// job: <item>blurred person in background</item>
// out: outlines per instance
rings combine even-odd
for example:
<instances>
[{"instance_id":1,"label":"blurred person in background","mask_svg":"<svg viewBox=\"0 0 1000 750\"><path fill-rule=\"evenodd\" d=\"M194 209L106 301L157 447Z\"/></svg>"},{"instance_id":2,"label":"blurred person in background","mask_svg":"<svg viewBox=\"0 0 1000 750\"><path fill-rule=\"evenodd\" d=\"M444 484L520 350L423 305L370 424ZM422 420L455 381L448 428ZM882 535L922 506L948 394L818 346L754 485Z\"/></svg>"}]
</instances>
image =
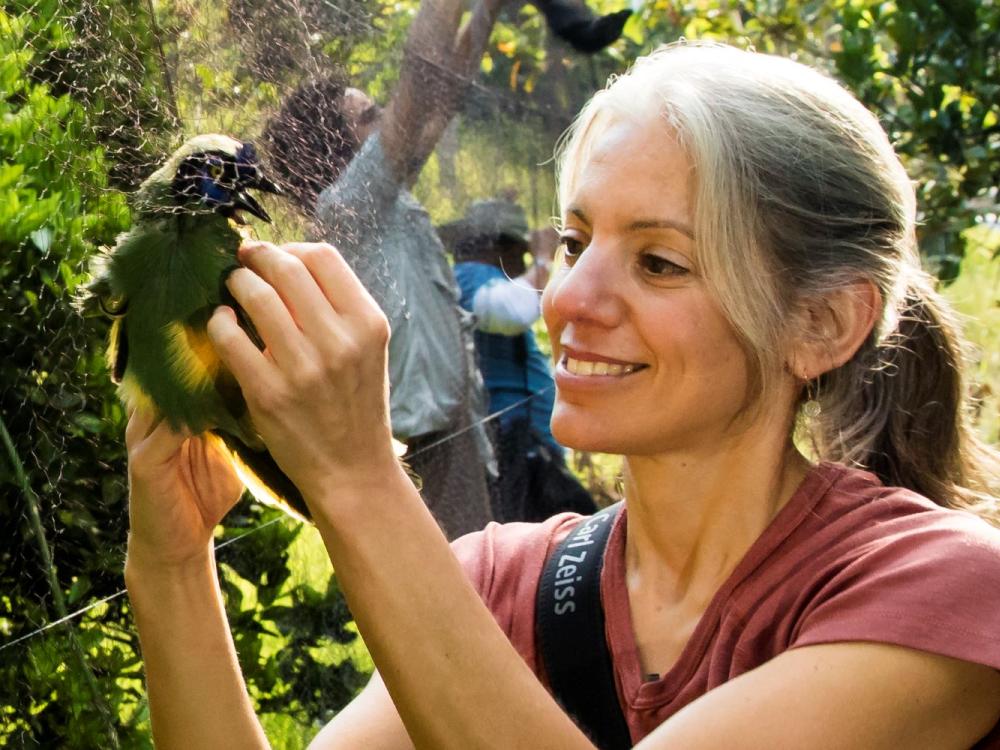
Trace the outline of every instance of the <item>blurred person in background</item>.
<instances>
[{"instance_id":1,"label":"blurred person in background","mask_svg":"<svg viewBox=\"0 0 1000 750\"><path fill-rule=\"evenodd\" d=\"M264 137L270 163L301 212L316 220L314 237L336 245L389 318L392 331L389 356L392 423L395 437L408 446L405 461L422 480L422 495L449 538L483 527L491 518L489 485L497 480L496 463L485 427L486 395L475 361L471 315L458 304L459 293L443 248L425 210L409 191L449 122L457 114L476 75L494 24L506 0L484 0L474 3L463 24L464 4L450 0L426 0L409 29L399 80L385 111L338 73L305 80L285 99L279 112L266 123ZM595 53L617 39L630 13L628 9L598 16L582 0L536 0L551 32L584 54Z\"/></svg>"},{"instance_id":2,"label":"blurred person in background","mask_svg":"<svg viewBox=\"0 0 1000 750\"><path fill-rule=\"evenodd\" d=\"M480 59L501 2L490 0L477 4L469 23L459 29L460 3L425 2L411 28L400 79L385 111L368 96L336 74L304 81L284 101L279 112L267 122L264 139L273 173L303 213L315 218L315 237L335 244L389 318L392 334L389 346L390 408L394 437L407 445L405 461L421 480L423 498L450 539L484 526L491 519L489 485L496 472L492 448L482 420L486 417L486 395L475 359L471 315L459 306L459 292L443 247L426 212L409 190L449 121L458 109Z\"/></svg>"},{"instance_id":3,"label":"blurred person in background","mask_svg":"<svg viewBox=\"0 0 1000 750\"><path fill-rule=\"evenodd\" d=\"M473 202L465 216L438 229L455 260L454 272L461 292L460 304L475 315L475 348L488 395L499 473L493 487L493 516L496 521L540 521L562 510L588 514L597 510L592 497L565 465L564 450L553 438L549 427L555 388L548 359L540 352L532 327L541 315L540 300L558 244L558 235L552 229L530 231L523 208L511 200L501 197ZM526 267L525 256L531 254L532 264Z\"/></svg>"}]
</instances>

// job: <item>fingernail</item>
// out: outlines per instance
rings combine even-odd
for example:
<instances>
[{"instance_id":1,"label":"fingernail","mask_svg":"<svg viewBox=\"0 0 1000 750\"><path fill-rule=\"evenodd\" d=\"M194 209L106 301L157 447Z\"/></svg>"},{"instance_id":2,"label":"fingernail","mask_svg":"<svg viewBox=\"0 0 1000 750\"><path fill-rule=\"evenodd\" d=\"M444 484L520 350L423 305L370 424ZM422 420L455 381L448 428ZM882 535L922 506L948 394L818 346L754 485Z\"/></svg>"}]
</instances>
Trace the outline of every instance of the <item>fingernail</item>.
<instances>
[{"instance_id":1,"label":"fingernail","mask_svg":"<svg viewBox=\"0 0 1000 750\"><path fill-rule=\"evenodd\" d=\"M220 315L227 316L231 320L236 320L236 316L234 310L230 307L226 305L218 305L212 315L213 316Z\"/></svg>"}]
</instances>

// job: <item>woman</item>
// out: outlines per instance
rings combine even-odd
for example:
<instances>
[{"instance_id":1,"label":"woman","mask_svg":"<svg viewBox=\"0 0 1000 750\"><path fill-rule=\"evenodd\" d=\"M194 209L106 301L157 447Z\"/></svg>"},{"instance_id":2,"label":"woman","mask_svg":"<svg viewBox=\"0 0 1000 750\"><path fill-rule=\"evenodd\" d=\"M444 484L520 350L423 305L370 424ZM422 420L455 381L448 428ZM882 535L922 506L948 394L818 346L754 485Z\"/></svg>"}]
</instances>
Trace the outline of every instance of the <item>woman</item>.
<instances>
[{"instance_id":1,"label":"woman","mask_svg":"<svg viewBox=\"0 0 1000 750\"><path fill-rule=\"evenodd\" d=\"M959 506L988 510L997 457L975 441L965 422L958 339L917 258L912 187L874 118L833 82L793 62L716 46L680 45L645 58L587 105L564 144L561 165L564 258L544 294L543 307L557 363L553 434L565 445L626 456L626 507L611 532L601 586L617 689L633 740L643 748L959 748L996 746L1000 698L1000 533ZM315 748L558 748L594 746L541 687L531 606L545 553L579 521L564 514L542 524L494 526L447 546L391 452L385 389L386 322L335 252L322 246L255 246L242 249L245 266L228 283L269 345L261 354L223 308L210 323L213 342L240 382L269 448L306 497L379 674L314 740ZM155 736L162 747L266 746L241 678L215 580L211 533L239 492L203 441L172 434L149 414L136 413L128 426L133 523L125 574L143 644ZM804 422L820 463L807 460L792 440L796 422Z\"/></svg>"}]
</instances>

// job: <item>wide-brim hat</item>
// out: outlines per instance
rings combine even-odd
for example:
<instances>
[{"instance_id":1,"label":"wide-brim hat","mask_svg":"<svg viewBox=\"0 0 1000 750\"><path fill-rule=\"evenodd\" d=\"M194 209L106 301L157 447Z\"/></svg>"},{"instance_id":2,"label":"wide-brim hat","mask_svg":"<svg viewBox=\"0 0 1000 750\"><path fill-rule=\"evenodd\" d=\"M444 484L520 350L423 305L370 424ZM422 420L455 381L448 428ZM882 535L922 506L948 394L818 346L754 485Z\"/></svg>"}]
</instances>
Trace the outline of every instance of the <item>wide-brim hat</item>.
<instances>
[{"instance_id":1,"label":"wide-brim hat","mask_svg":"<svg viewBox=\"0 0 1000 750\"><path fill-rule=\"evenodd\" d=\"M463 240L479 237L506 238L526 244L530 244L530 233L525 212L519 205L504 199L489 199L472 202L465 216L458 220L439 226L438 231L443 243L448 247L453 247Z\"/></svg>"}]
</instances>

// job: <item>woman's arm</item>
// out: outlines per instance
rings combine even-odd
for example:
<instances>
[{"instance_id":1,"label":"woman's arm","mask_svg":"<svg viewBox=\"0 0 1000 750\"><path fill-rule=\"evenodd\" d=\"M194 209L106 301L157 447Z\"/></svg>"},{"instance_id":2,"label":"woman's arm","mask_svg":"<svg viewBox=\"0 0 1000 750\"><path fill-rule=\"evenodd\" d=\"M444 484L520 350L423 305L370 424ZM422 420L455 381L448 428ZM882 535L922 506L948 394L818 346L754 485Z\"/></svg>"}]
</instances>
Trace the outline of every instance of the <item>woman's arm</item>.
<instances>
[{"instance_id":1,"label":"woman's arm","mask_svg":"<svg viewBox=\"0 0 1000 750\"><path fill-rule=\"evenodd\" d=\"M226 618L213 560L207 556L181 570L154 572L148 569L139 572L134 564L127 577L129 595L140 639L155 745L161 750L169 748L187 749L231 747L266 748L268 744L255 714L244 683Z\"/></svg>"},{"instance_id":2,"label":"woman's arm","mask_svg":"<svg viewBox=\"0 0 1000 750\"><path fill-rule=\"evenodd\" d=\"M248 311L268 349L259 351L225 310L216 311L208 327L221 358L240 382L253 419L279 465L303 492L329 552L341 587L414 746L436 748L591 746L550 697L508 641L464 575L447 542L391 448L385 380L388 327L382 314L335 250L320 245L290 245L283 250L262 243L240 251L245 267L230 274L228 284L235 298Z\"/></svg>"},{"instance_id":3,"label":"woman's arm","mask_svg":"<svg viewBox=\"0 0 1000 750\"><path fill-rule=\"evenodd\" d=\"M223 608L212 547L213 529L241 495L242 487L216 445L208 437L192 438L176 433L150 413L138 411L131 415L125 436L129 454L130 522L125 578L141 643L154 739L158 748L262 748L268 746L247 694Z\"/></svg>"},{"instance_id":4,"label":"woman's arm","mask_svg":"<svg viewBox=\"0 0 1000 750\"><path fill-rule=\"evenodd\" d=\"M993 727L1000 716L1000 673L988 667L905 648L883 644L855 642L808 646L787 651L765 664L714 689L681 710L637 746L644 749L719 750L733 746L735 737L741 750L773 750L785 748L822 748L826 750L897 750L901 748L936 750L967 750Z\"/></svg>"},{"instance_id":5,"label":"woman's arm","mask_svg":"<svg viewBox=\"0 0 1000 750\"><path fill-rule=\"evenodd\" d=\"M350 750L354 748L364 748L368 750L412 750L413 744L377 671L362 692L331 720L310 743L309 750Z\"/></svg>"}]
</instances>

